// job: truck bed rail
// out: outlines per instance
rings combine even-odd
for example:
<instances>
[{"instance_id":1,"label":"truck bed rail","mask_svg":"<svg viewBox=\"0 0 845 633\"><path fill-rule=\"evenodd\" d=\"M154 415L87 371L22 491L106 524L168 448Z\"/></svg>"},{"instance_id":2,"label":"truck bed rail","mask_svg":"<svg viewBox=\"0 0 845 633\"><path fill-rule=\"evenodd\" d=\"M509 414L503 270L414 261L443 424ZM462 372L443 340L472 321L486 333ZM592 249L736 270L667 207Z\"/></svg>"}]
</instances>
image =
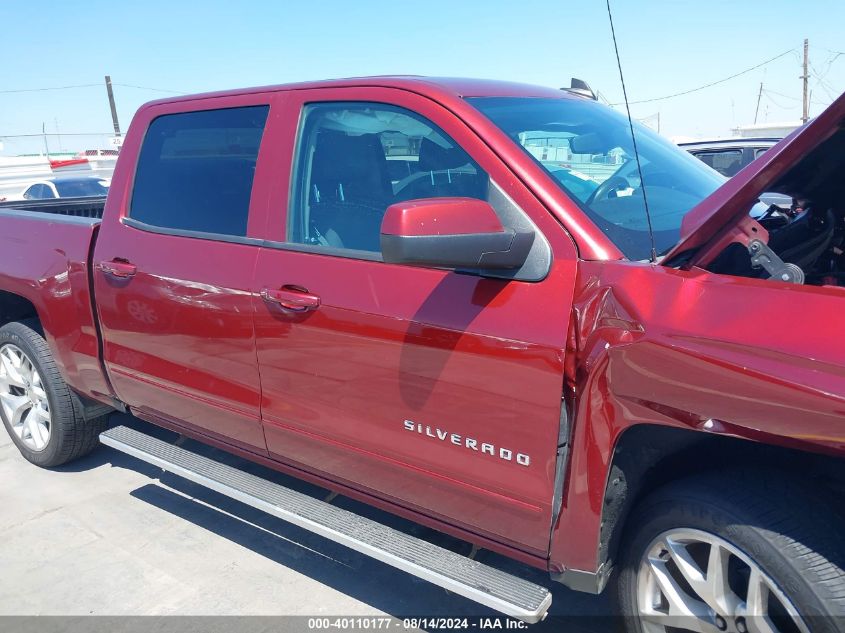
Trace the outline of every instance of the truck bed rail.
<instances>
[{"instance_id":1,"label":"truck bed rail","mask_svg":"<svg viewBox=\"0 0 845 633\"><path fill-rule=\"evenodd\" d=\"M70 198L47 200L29 200L0 202L0 210L20 210L88 218L102 219L106 198L101 196L90 197Z\"/></svg>"}]
</instances>

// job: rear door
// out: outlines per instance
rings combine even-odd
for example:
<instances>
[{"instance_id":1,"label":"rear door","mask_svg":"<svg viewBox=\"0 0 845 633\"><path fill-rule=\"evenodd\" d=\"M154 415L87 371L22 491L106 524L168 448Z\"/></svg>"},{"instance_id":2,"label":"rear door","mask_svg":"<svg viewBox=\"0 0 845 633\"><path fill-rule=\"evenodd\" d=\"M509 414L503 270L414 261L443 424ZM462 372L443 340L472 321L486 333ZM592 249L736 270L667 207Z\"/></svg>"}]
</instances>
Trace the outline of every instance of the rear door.
<instances>
[{"instance_id":1,"label":"rear door","mask_svg":"<svg viewBox=\"0 0 845 633\"><path fill-rule=\"evenodd\" d=\"M277 171L278 190L270 200L265 238L256 269L256 287L264 296L255 300L257 348L262 382L262 416L270 454L283 461L465 529L536 554L545 554L548 544L562 388L564 346L575 275L575 249L564 232L485 144L453 115L430 100L401 90L374 88L300 90L290 95L285 116L288 162ZM489 199L498 212L519 213L535 226L552 259L546 276L536 281L489 279L447 270L389 265L381 261L378 233L384 210L396 200L447 196Z\"/></svg>"},{"instance_id":2,"label":"rear door","mask_svg":"<svg viewBox=\"0 0 845 633\"><path fill-rule=\"evenodd\" d=\"M190 427L264 454L266 447L259 419L259 384L253 323L252 278L260 246L250 219L263 201L257 171L267 150L262 140L274 104L272 95L258 94L155 106L140 111L122 152L138 154L135 174L120 173L115 180L126 201L122 208L109 208L95 250L95 289L104 341L105 364L118 397L142 415Z\"/></svg>"}]
</instances>

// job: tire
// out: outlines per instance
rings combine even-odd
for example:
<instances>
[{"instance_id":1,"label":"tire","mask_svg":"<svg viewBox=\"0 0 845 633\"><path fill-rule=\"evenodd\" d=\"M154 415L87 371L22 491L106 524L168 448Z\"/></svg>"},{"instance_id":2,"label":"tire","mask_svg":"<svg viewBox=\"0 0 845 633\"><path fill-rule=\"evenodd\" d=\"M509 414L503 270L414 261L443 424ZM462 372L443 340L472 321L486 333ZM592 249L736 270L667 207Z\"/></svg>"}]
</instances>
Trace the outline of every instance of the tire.
<instances>
[{"instance_id":1,"label":"tire","mask_svg":"<svg viewBox=\"0 0 845 633\"><path fill-rule=\"evenodd\" d=\"M61 465L90 453L99 444L98 434L106 428L107 416L86 421L83 416L81 403L62 378L37 321L30 320L21 322L13 322L0 327L0 399L3 393L19 398L28 394L39 393L41 397L31 396L43 403L45 394L48 410L49 420L44 420L37 433L24 429L27 417L40 406L32 403L31 408L14 429L9 414L9 408L0 401L0 417L12 440L24 458L36 465L47 468ZM7 387L3 377L9 375L3 365L5 352L8 363L10 353L16 360L21 358L19 351L29 362L24 368L32 367L31 377L36 376L30 388ZM7 398L7 404L13 401Z\"/></svg>"},{"instance_id":2,"label":"tire","mask_svg":"<svg viewBox=\"0 0 845 633\"><path fill-rule=\"evenodd\" d=\"M760 587L760 595L767 596L768 606L762 607L777 630L817 633L845 633L845 556L845 521L829 503L829 499L809 486L776 472L739 471L695 477L670 484L647 497L635 507L625 529L616 581L616 603L628 633L650 633L663 630L667 620L653 615L669 610L668 592L680 589L687 598L691 594L701 602L675 600L675 604L695 606L692 610L714 626L704 630L745 633L767 622L744 611L759 603L748 593L751 586ZM690 577L698 582L700 571L703 578L727 578L727 591L710 591L706 585L687 582ZM695 617L681 617L670 631L696 628ZM728 569L724 575L707 573L711 569ZM786 615L790 612L799 617L796 622ZM748 582L751 577L762 579L755 583Z\"/></svg>"}]
</instances>

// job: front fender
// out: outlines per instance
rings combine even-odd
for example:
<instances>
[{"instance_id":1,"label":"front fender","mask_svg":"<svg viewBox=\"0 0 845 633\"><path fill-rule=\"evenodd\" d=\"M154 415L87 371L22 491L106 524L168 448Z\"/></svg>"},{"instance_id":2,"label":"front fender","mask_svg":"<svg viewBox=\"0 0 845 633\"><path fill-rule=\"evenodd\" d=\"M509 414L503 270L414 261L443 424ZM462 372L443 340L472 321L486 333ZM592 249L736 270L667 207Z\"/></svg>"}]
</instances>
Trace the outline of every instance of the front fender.
<instances>
[{"instance_id":1,"label":"front fender","mask_svg":"<svg viewBox=\"0 0 845 633\"><path fill-rule=\"evenodd\" d=\"M553 571L568 569L596 572L602 563L598 547L614 450L622 434L634 425L649 424L748 440L769 445L840 456L845 455L845 337L841 336L845 315L845 292L837 288L822 288L716 275L700 270L680 271L658 266L625 262L590 262L582 265L576 298L577 352L570 379L577 403L573 432L570 468L564 495L564 508L551 534L550 566Z\"/></svg>"}]
</instances>

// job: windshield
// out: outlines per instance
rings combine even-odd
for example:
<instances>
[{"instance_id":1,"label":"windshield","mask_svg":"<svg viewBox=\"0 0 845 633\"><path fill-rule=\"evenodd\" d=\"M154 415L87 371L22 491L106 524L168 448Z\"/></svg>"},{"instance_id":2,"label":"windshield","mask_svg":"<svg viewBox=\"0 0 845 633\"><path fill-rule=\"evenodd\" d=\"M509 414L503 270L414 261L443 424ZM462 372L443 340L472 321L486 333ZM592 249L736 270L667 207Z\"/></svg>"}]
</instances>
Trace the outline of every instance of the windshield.
<instances>
[{"instance_id":1,"label":"windshield","mask_svg":"<svg viewBox=\"0 0 845 633\"><path fill-rule=\"evenodd\" d=\"M64 198L69 197L107 196L108 188L104 180L91 178L90 179L68 180L57 180L53 182L60 197Z\"/></svg>"},{"instance_id":2,"label":"windshield","mask_svg":"<svg viewBox=\"0 0 845 633\"><path fill-rule=\"evenodd\" d=\"M627 118L610 108L589 100L515 97L476 97L467 100L513 139L549 172L556 182L608 236L629 260L649 259L651 246L643 200L643 185L639 177ZM682 217L693 207L726 181L722 176L688 153L642 125L635 124L642 174L652 222L657 254L668 252L679 240Z\"/></svg>"}]
</instances>

